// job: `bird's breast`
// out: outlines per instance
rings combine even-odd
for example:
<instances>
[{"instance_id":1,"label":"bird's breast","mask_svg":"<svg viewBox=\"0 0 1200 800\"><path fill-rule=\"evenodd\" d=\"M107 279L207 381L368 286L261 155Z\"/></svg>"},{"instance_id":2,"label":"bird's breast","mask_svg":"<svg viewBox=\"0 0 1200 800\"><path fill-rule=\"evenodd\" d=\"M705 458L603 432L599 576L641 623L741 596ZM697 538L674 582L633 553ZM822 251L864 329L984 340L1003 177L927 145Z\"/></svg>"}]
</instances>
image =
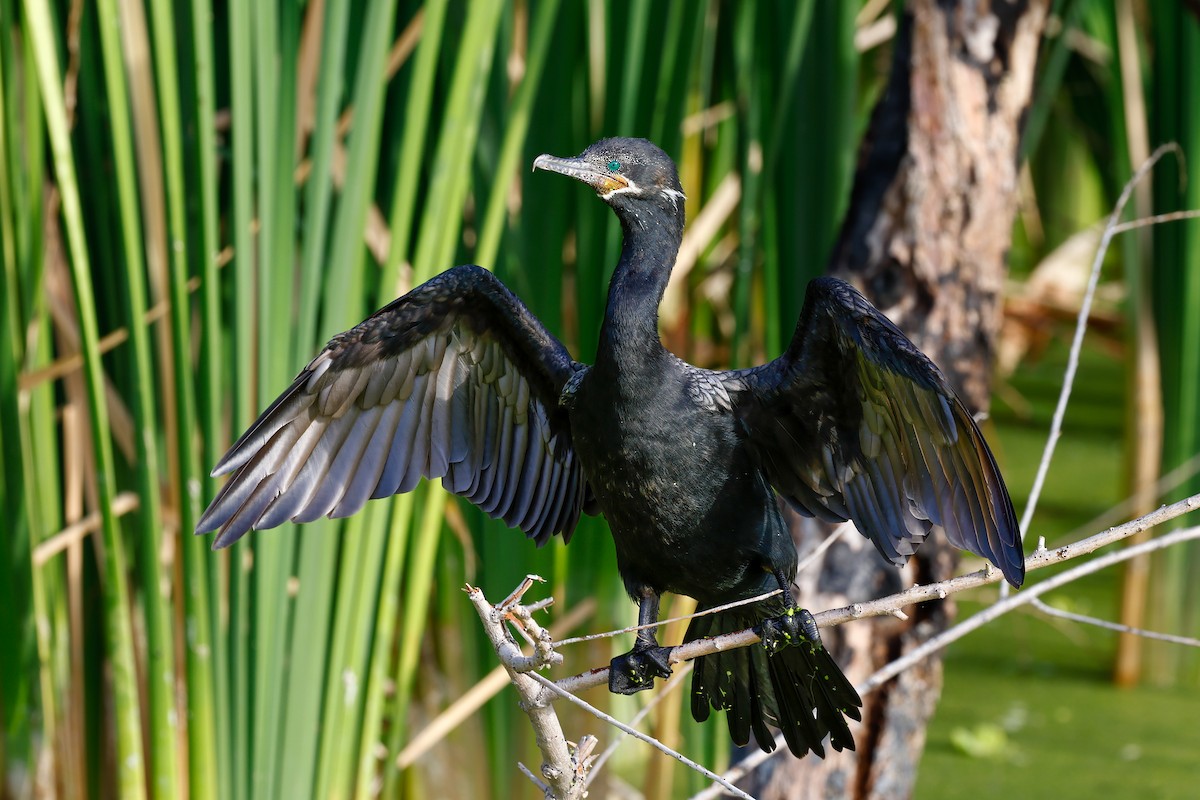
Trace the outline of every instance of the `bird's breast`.
<instances>
[{"instance_id":1,"label":"bird's breast","mask_svg":"<svg viewBox=\"0 0 1200 800\"><path fill-rule=\"evenodd\" d=\"M599 507L608 522L615 542L619 566L630 592L642 587L681 593L700 598L745 581L749 571L760 572L773 545L768 541L776 527L767 520L778 515L773 494L751 462L729 416L697 406L685 382L648 379L642 387L631 387L592 373L579 383L570 412L573 443Z\"/></svg>"}]
</instances>

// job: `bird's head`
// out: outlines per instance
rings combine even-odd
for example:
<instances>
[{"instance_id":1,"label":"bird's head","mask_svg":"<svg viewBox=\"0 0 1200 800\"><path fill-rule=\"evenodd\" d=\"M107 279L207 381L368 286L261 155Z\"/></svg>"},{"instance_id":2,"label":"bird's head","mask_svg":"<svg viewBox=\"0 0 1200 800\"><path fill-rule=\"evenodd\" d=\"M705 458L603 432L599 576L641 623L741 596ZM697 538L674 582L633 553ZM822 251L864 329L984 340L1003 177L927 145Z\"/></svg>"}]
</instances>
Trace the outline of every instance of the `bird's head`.
<instances>
[{"instance_id":1,"label":"bird's head","mask_svg":"<svg viewBox=\"0 0 1200 800\"><path fill-rule=\"evenodd\" d=\"M615 207L646 200L681 212L684 197L675 164L665 152L648 140L633 138L611 138L598 141L573 158L561 158L545 154L538 156L532 168L555 172L575 178L592 187L602 199Z\"/></svg>"}]
</instances>

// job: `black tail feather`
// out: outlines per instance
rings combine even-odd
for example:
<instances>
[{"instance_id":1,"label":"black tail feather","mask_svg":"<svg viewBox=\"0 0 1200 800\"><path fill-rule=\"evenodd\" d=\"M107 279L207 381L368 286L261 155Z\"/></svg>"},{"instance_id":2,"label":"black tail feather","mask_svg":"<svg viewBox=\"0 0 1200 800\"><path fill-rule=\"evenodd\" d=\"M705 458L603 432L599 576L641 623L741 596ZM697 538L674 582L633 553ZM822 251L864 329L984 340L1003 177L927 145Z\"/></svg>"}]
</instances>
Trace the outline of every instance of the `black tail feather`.
<instances>
[{"instance_id":1,"label":"black tail feather","mask_svg":"<svg viewBox=\"0 0 1200 800\"><path fill-rule=\"evenodd\" d=\"M740 648L697 658L694 669L691 704L693 718L702 722L710 716L710 709L726 710L730 736L739 747L748 744L750 731L761 748L770 753L776 746L768 724L780 728L791 752L800 757L811 751L824 758L824 741L827 735L834 750L855 749L846 717L861 721L861 699L826 649L817 641L804 640L770 655L760 645ZM689 626L685 641L720 635L753 626L784 611L783 603L768 602L695 618Z\"/></svg>"},{"instance_id":2,"label":"black tail feather","mask_svg":"<svg viewBox=\"0 0 1200 800\"><path fill-rule=\"evenodd\" d=\"M739 675L744 675L748 678L733 681L732 701L727 720L731 735L735 740L748 741L752 725L762 724L755 716L754 712L756 707L752 702L755 677L748 658L738 659L737 669L732 671Z\"/></svg>"},{"instance_id":3,"label":"black tail feather","mask_svg":"<svg viewBox=\"0 0 1200 800\"><path fill-rule=\"evenodd\" d=\"M746 673L752 678L747 683L746 702L748 706L755 739L766 752L773 752L775 748L774 734L769 729L765 712L766 704L762 698L773 698L773 691L763 659L754 659L747 655L746 660L750 667ZM748 740L743 737L743 746Z\"/></svg>"}]
</instances>

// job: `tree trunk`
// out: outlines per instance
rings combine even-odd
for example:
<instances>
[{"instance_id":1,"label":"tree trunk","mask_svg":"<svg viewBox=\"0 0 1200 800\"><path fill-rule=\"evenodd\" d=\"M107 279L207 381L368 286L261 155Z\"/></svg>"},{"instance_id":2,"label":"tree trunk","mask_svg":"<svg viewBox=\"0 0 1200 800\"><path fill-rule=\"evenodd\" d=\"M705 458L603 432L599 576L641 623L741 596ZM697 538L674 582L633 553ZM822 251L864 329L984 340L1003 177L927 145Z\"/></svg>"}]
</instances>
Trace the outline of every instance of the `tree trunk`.
<instances>
[{"instance_id":1,"label":"tree trunk","mask_svg":"<svg viewBox=\"0 0 1200 800\"><path fill-rule=\"evenodd\" d=\"M863 142L849 210L830 261L830 272L853 283L897 324L940 366L968 406L977 412L988 407L990 365L1000 320L1001 295L1017 200L1020 130L1032 94L1034 72L1049 0L910 0L896 38L891 78ZM826 760L775 755L746 780L744 787L761 800L817 797L902 798L912 794L926 730L942 686L942 660L931 657L865 698L864 721L855 731L857 752L832 753ZM936 581L952 575L958 556L942 536L931 537L902 571L886 564L864 538L850 532L798 576L801 601L809 608L822 609L889 594L913 583ZM907 622L889 618L853 623L823 634L854 683L948 627L954 612L950 601L909 609ZM792 530L802 559L830 534L829 527L795 516Z\"/></svg>"}]
</instances>

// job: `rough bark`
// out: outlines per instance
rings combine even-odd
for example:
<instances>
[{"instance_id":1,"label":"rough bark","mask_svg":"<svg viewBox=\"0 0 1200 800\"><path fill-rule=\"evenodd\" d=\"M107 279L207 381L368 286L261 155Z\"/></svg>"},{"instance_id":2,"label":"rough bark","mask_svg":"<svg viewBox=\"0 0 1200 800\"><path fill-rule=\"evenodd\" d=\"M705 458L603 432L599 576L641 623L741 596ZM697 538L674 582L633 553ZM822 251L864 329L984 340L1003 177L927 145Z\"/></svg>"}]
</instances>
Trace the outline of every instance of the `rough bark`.
<instances>
[{"instance_id":1,"label":"rough bark","mask_svg":"<svg viewBox=\"0 0 1200 800\"><path fill-rule=\"evenodd\" d=\"M830 263L830 272L852 282L939 364L971 409L986 410L989 391L989 370L1000 320L1001 295L1016 208L1021 124L1032 96L1034 71L1049 0L910 0L896 39L890 84L875 110L861 150L850 207ZM865 699L864 720L856 733L857 752L834 753L825 761L778 756L769 760L742 786L761 800L792 798L901 798L911 796L929 722L942 687L942 661L931 658ZM916 582L938 581L953 574L958 554L940 537L931 538L903 571L886 564L862 536L844 536L798 578L805 606L824 608L884 595ZM849 624L825 637L855 682L947 627L954 607L946 601L912 609L908 621L889 619ZM792 528L802 558L829 534L829 527L796 517Z\"/></svg>"}]
</instances>

